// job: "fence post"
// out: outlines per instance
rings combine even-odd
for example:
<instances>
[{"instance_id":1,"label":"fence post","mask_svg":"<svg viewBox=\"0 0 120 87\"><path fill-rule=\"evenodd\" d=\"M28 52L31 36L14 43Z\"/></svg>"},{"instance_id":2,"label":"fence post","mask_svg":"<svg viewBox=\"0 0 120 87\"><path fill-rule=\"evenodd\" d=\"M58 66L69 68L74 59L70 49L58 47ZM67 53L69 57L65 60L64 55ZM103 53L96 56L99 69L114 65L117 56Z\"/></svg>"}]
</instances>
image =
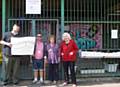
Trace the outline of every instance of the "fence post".
<instances>
[{"instance_id":1,"label":"fence post","mask_svg":"<svg viewBox=\"0 0 120 87\"><path fill-rule=\"evenodd\" d=\"M5 28L6 16L6 0L2 0L2 36L3 36L5 32Z\"/></svg>"},{"instance_id":2,"label":"fence post","mask_svg":"<svg viewBox=\"0 0 120 87\"><path fill-rule=\"evenodd\" d=\"M33 18L32 23L32 36L35 36L36 34L35 24L35 20Z\"/></svg>"}]
</instances>

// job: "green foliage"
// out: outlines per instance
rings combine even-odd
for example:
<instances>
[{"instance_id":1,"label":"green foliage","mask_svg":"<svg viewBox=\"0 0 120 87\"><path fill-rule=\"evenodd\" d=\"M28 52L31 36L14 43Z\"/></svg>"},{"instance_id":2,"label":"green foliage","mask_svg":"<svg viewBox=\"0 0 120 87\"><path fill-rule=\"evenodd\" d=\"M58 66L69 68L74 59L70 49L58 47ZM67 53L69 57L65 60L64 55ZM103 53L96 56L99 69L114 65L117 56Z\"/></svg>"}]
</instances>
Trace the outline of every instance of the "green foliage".
<instances>
[{"instance_id":1,"label":"green foliage","mask_svg":"<svg viewBox=\"0 0 120 87\"><path fill-rule=\"evenodd\" d=\"M2 46L0 44L0 65L2 62Z\"/></svg>"}]
</instances>

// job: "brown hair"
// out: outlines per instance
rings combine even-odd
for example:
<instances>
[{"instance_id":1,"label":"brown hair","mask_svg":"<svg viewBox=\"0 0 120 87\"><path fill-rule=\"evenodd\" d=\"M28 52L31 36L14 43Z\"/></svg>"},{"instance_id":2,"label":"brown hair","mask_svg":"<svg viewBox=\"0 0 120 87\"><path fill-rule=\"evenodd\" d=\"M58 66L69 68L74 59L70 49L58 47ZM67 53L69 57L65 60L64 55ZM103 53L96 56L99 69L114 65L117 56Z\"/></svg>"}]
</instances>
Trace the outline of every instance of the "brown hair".
<instances>
[{"instance_id":1,"label":"brown hair","mask_svg":"<svg viewBox=\"0 0 120 87\"><path fill-rule=\"evenodd\" d=\"M54 35L50 35L48 39L48 40L50 44L50 39L53 38L55 43L56 43L56 40Z\"/></svg>"}]
</instances>

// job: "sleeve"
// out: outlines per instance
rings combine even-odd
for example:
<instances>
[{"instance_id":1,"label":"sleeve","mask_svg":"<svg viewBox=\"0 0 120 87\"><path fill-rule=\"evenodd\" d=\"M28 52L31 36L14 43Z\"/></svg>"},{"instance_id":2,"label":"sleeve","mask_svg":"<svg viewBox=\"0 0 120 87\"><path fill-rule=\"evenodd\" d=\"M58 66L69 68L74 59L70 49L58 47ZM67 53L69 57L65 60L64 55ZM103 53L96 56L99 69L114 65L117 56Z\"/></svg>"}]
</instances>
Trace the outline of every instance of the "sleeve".
<instances>
[{"instance_id":1,"label":"sleeve","mask_svg":"<svg viewBox=\"0 0 120 87\"><path fill-rule=\"evenodd\" d=\"M2 39L4 41L8 41L6 40L7 38L7 34L5 33Z\"/></svg>"},{"instance_id":2,"label":"sleeve","mask_svg":"<svg viewBox=\"0 0 120 87\"><path fill-rule=\"evenodd\" d=\"M0 44L5 45L9 44L7 43L10 42L10 37L9 33L5 33L1 41L0 40Z\"/></svg>"},{"instance_id":3,"label":"sleeve","mask_svg":"<svg viewBox=\"0 0 120 87\"><path fill-rule=\"evenodd\" d=\"M62 55L61 55L63 51L62 46L63 46L63 42L62 41L59 48L61 49L59 49L60 57L62 57Z\"/></svg>"},{"instance_id":4,"label":"sleeve","mask_svg":"<svg viewBox=\"0 0 120 87\"><path fill-rule=\"evenodd\" d=\"M35 54L36 46L36 41L35 39L34 49L33 56Z\"/></svg>"},{"instance_id":5,"label":"sleeve","mask_svg":"<svg viewBox=\"0 0 120 87\"><path fill-rule=\"evenodd\" d=\"M74 53L77 53L78 49L79 50L77 45L73 39L73 45Z\"/></svg>"},{"instance_id":6,"label":"sleeve","mask_svg":"<svg viewBox=\"0 0 120 87\"><path fill-rule=\"evenodd\" d=\"M48 56L47 45L48 44L44 44L44 58L46 59Z\"/></svg>"},{"instance_id":7,"label":"sleeve","mask_svg":"<svg viewBox=\"0 0 120 87\"><path fill-rule=\"evenodd\" d=\"M58 57L60 57L60 50L58 44L56 44L57 54Z\"/></svg>"}]
</instances>

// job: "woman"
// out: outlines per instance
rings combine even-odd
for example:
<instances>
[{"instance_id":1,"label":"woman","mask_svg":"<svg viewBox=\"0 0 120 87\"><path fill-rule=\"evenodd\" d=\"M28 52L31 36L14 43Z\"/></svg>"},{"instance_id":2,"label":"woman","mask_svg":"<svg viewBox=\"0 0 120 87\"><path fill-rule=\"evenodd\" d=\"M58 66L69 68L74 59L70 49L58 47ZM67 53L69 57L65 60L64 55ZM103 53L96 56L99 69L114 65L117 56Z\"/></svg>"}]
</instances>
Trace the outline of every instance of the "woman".
<instances>
[{"instance_id":1,"label":"woman","mask_svg":"<svg viewBox=\"0 0 120 87\"><path fill-rule=\"evenodd\" d=\"M49 77L50 81L54 83L55 84L56 84L59 78L59 70L58 72L59 67L58 66L60 61L59 56L59 50L58 46L55 42L55 38L52 34L49 38L49 42L47 46L47 50L48 56L47 54L47 59L49 66Z\"/></svg>"},{"instance_id":2,"label":"woman","mask_svg":"<svg viewBox=\"0 0 120 87\"><path fill-rule=\"evenodd\" d=\"M75 70L75 66L76 56L78 49L78 48L74 40L72 40L69 33L64 33L62 37L62 41L63 40L61 43L60 50L61 53L60 53L62 57L63 66L64 70L65 82L64 81L63 86L68 84L70 79L68 78L71 77L71 82L72 80L73 87L76 87L76 81ZM69 76L69 70L70 68L70 72L71 76Z\"/></svg>"}]
</instances>

